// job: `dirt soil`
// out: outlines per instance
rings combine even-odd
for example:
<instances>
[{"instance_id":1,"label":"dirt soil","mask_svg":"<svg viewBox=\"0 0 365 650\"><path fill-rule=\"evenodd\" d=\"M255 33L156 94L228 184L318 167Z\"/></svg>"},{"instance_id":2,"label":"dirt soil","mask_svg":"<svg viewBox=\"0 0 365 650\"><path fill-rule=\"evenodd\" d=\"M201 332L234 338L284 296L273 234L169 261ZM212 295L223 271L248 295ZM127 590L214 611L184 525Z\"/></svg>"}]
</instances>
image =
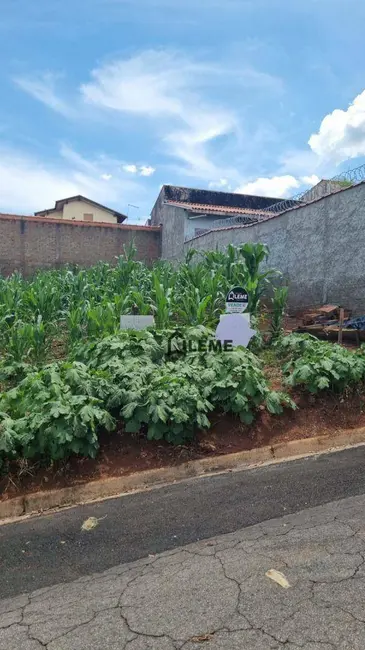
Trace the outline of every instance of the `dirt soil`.
<instances>
[{"instance_id":1,"label":"dirt soil","mask_svg":"<svg viewBox=\"0 0 365 650\"><path fill-rule=\"evenodd\" d=\"M232 415L213 414L211 429L198 434L194 442L181 446L173 446L163 442L149 441L142 435L132 435L125 432L121 426L117 431L101 435L99 455L96 459L76 457L65 461L55 463L47 467L24 461L11 466L10 473L0 479L0 500L41 490L50 490L108 477L126 475L139 471L180 464L190 460L241 451L285 441L311 437L322 434L329 436L337 431L365 426L365 396L356 395L345 399L330 395L317 397L297 394L294 398L299 408L295 411L287 410L281 416L272 416L264 410L260 412L255 424L248 427Z\"/></svg>"}]
</instances>

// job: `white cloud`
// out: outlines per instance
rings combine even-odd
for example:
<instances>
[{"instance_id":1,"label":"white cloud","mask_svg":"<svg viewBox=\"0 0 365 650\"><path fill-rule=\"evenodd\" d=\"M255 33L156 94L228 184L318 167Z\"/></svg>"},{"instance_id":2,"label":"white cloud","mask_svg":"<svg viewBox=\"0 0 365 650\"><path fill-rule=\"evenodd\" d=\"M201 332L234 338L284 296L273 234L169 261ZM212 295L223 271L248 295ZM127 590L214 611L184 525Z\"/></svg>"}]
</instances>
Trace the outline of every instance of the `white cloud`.
<instances>
[{"instance_id":1,"label":"white cloud","mask_svg":"<svg viewBox=\"0 0 365 650\"><path fill-rule=\"evenodd\" d=\"M319 183L321 179L316 175L314 174L310 176L303 176L301 179L301 180L303 184L313 186Z\"/></svg>"},{"instance_id":2,"label":"white cloud","mask_svg":"<svg viewBox=\"0 0 365 650\"><path fill-rule=\"evenodd\" d=\"M36 77L16 77L13 80L21 89L29 94L55 111L67 117L72 117L74 113L73 109L62 99L58 95L55 88L57 79L59 79L59 75L48 72Z\"/></svg>"},{"instance_id":3,"label":"white cloud","mask_svg":"<svg viewBox=\"0 0 365 650\"><path fill-rule=\"evenodd\" d=\"M148 120L154 119L168 154L185 162L184 172L207 180L222 177L222 169L214 163L209 152L209 144L220 136L224 136L234 132L237 126L237 121L233 112L204 101L198 88L202 84L206 86L210 83L217 84L223 70L217 66L192 61L176 53L150 50L131 58L110 63L93 70L91 82L81 85L81 93L85 102L99 108L130 113Z\"/></svg>"},{"instance_id":4,"label":"white cloud","mask_svg":"<svg viewBox=\"0 0 365 650\"><path fill-rule=\"evenodd\" d=\"M58 160L51 164L47 164L26 153L0 146L0 212L31 214L36 211L52 207L56 200L70 196L81 194L106 205L114 207L122 212L126 210L127 204L143 197L143 188L138 182L124 179L116 174L121 162L109 160L109 167L117 171L105 182L103 177L102 166L105 162L105 157L101 160L88 161L68 147L62 146Z\"/></svg>"},{"instance_id":5,"label":"white cloud","mask_svg":"<svg viewBox=\"0 0 365 650\"><path fill-rule=\"evenodd\" d=\"M35 211L51 207L57 199L81 193L78 185L72 178L62 173L51 171L39 162L30 157L6 151L0 153L0 212L20 212L30 214Z\"/></svg>"},{"instance_id":6,"label":"white cloud","mask_svg":"<svg viewBox=\"0 0 365 650\"><path fill-rule=\"evenodd\" d=\"M301 181L290 175L285 175L283 176L277 176L269 178L261 177L252 182L247 183L242 185L235 190L236 193L248 194L271 197L278 198L282 198L290 196L293 190L299 188L301 185Z\"/></svg>"},{"instance_id":7,"label":"white cloud","mask_svg":"<svg viewBox=\"0 0 365 650\"><path fill-rule=\"evenodd\" d=\"M112 175L110 174L103 173L102 175L101 173L101 178L106 181L109 181L112 177Z\"/></svg>"},{"instance_id":8,"label":"white cloud","mask_svg":"<svg viewBox=\"0 0 365 650\"><path fill-rule=\"evenodd\" d=\"M136 165L132 164L126 164L122 166L123 171L127 172L128 173L136 174L138 170Z\"/></svg>"},{"instance_id":9,"label":"white cloud","mask_svg":"<svg viewBox=\"0 0 365 650\"><path fill-rule=\"evenodd\" d=\"M311 136L309 140L309 144L312 150L320 157L330 159L334 162L340 162L348 158L354 158L365 154L365 90L354 99L347 110L336 109L331 113L325 116L320 126L319 131Z\"/></svg>"},{"instance_id":10,"label":"white cloud","mask_svg":"<svg viewBox=\"0 0 365 650\"><path fill-rule=\"evenodd\" d=\"M190 93L199 87L200 80L207 82L212 77L220 77L223 82L233 78L236 86L259 87L274 90L282 89L282 79L247 66L230 64L224 66L219 64L194 61L177 52L166 50L146 50L133 57L105 64L91 72L91 81L81 85L81 93L86 102L114 110L144 114L150 116L181 116L188 107L188 102L183 98L186 92Z\"/></svg>"},{"instance_id":11,"label":"white cloud","mask_svg":"<svg viewBox=\"0 0 365 650\"><path fill-rule=\"evenodd\" d=\"M282 92L284 88L283 80L279 77L260 71L246 65L244 68L235 69L232 71L235 76L238 83L239 84L244 87L261 88L271 91L278 92Z\"/></svg>"},{"instance_id":12,"label":"white cloud","mask_svg":"<svg viewBox=\"0 0 365 650\"><path fill-rule=\"evenodd\" d=\"M135 164L126 164L122 165L123 172L124 171L130 174L135 174L141 176L148 177L152 175L153 175L156 170L155 168L149 165L143 165L139 166Z\"/></svg>"},{"instance_id":13,"label":"white cloud","mask_svg":"<svg viewBox=\"0 0 365 650\"><path fill-rule=\"evenodd\" d=\"M169 114L179 114L181 110L180 102L173 91L185 84L176 73L178 69L178 60L166 53L150 50L129 59L116 61L102 66L91 72L92 81L81 85L81 92L85 101L106 108L121 111L144 114L150 116L159 116Z\"/></svg>"},{"instance_id":14,"label":"white cloud","mask_svg":"<svg viewBox=\"0 0 365 650\"><path fill-rule=\"evenodd\" d=\"M208 185L209 189L215 190L230 191L231 187L227 179L223 178L222 178L217 181L210 181Z\"/></svg>"},{"instance_id":15,"label":"white cloud","mask_svg":"<svg viewBox=\"0 0 365 650\"><path fill-rule=\"evenodd\" d=\"M282 90L282 80L262 72L239 60L223 60L219 63L201 60L194 60L178 52L169 50L147 50L131 57L118 59L98 66L91 73L89 81L81 84L74 99L70 104L78 116L117 122L122 114L128 115L128 120L143 120L158 142L163 152L176 161L175 169L178 174L187 175L206 182L219 183L220 178L227 178L235 187L243 176L234 166L232 153L239 154L241 170L243 155L237 151L242 140L240 107L237 112L227 99L231 90L236 94L239 87L242 94L252 87L255 91L264 88L267 95ZM52 108L67 115L70 110L66 102L57 97L54 86L54 78L49 75L39 80L16 80L23 89ZM152 174L150 165L125 164L122 169L129 174L147 176ZM247 135L252 143L255 134ZM218 103L220 97L224 97L224 104Z\"/></svg>"},{"instance_id":16,"label":"white cloud","mask_svg":"<svg viewBox=\"0 0 365 650\"><path fill-rule=\"evenodd\" d=\"M248 194L278 198L289 198L300 191L302 190L298 189L308 185L311 187L320 182L320 178L314 174L306 176L296 177L289 175L283 175L271 177L261 177L253 181L241 185L234 192L239 193Z\"/></svg>"},{"instance_id":17,"label":"white cloud","mask_svg":"<svg viewBox=\"0 0 365 650\"><path fill-rule=\"evenodd\" d=\"M141 176L149 177L149 176L153 175L156 170L152 166L148 166L148 165L146 166L142 166L139 168L139 172Z\"/></svg>"},{"instance_id":18,"label":"white cloud","mask_svg":"<svg viewBox=\"0 0 365 650\"><path fill-rule=\"evenodd\" d=\"M279 169L277 175L281 175L290 174L294 176L307 176L318 171L322 174L327 175L331 170L326 169L313 151L309 149L292 149L285 152L279 157Z\"/></svg>"}]
</instances>

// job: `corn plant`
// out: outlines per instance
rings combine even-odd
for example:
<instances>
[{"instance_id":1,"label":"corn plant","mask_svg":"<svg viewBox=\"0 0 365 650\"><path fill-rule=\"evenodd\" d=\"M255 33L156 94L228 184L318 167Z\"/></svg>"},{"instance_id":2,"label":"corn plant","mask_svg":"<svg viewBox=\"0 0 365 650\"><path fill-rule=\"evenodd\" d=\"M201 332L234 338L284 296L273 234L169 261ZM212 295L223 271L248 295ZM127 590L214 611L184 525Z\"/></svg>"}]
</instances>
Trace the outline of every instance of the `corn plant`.
<instances>
[{"instance_id":1,"label":"corn plant","mask_svg":"<svg viewBox=\"0 0 365 650\"><path fill-rule=\"evenodd\" d=\"M259 244L245 244L239 247L230 246L224 251L212 251L203 253L189 252L184 263L177 267L167 262L157 261L151 269L136 259L136 249L132 241L113 265L102 261L86 270L75 265L61 269L37 272L31 280L25 280L18 272L6 279L0 277L0 355L10 351L17 363L27 362L31 357L41 359L43 342L52 343L53 338L57 339L61 330L66 349L70 350L79 340L111 334L118 328L120 314L154 314L157 327L164 328L179 324L190 326L200 324L215 327L223 310L227 292L233 285L242 285L248 290L250 299L249 309L254 316L257 312L262 294L270 284L273 273L269 270L262 270L260 265L266 261L268 252L266 246ZM37 326L38 318L41 325Z\"/></svg>"},{"instance_id":2,"label":"corn plant","mask_svg":"<svg viewBox=\"0 0 365 650\"><path fill-rule=\"evenodd\" d=\"M288 287L273 287L273 296L271 300L272 308L271 321L270 326L271 336L272 340L276 340L283 332L283 323L288 297Z\"/></svg>"},{"instance_id":3,"label":"corn plant","mask_svg":"<svg viewBox=\"0 0 365 650\"><path fill-rule=\"evenodd\" d=\"M157 273L152 271L152 281L153 289L152 306L158 327L163 328L167 326L171 318L171 311L172 288L165 289Z\"/></svg>"},{"instance_id":4,"label":"corn plant","mask_svg":"<svg viewBox=\"0 0 365 650\"><path fill-rule=\"evenodd\" d=\"M65 318L66 326L68 331L69 343L71 345L76 342L81 338L83 334L84 314L84 306L76 306L65 313Z\"/></svg>"},{"instance_id":5,"label":"corn plant","mask_svg":"<svg viewBox=\"0 0 365 650\"><path fill-rule=\"evenodd\" d=\"M42 362L46 355L46 327L39 316L36 323L26 323L18 322L11 328L7 343L6 356L13 361L17 363L22 361L31 359L36 362Z\"/></svg>"}]
</instances>

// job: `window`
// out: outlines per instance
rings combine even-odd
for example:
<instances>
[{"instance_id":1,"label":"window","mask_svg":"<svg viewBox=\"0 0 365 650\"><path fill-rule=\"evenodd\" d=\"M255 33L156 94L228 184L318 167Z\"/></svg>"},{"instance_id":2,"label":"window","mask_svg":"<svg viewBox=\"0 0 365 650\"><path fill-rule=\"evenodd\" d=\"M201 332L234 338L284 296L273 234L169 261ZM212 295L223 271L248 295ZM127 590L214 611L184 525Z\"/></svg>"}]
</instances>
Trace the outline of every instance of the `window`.
<instances>
[{"instance_id":1,"label":"window","mask_svg":"<svg viewBox=\"0 0 365 650\"><path fill-rule=\"evenodd\" d=\"M84 221L92 222L93 220L93 214L91 213L84 213L83 216Z\"/></svg>"}]
</instances>

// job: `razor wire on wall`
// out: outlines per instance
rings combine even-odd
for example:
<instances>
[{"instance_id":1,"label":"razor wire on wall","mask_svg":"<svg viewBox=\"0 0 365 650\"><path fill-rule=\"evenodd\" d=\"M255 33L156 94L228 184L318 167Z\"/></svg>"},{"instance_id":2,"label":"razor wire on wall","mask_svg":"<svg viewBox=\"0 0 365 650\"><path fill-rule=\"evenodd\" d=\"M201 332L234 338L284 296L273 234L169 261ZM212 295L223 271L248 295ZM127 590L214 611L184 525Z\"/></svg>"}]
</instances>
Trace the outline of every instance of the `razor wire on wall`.
<instances>
[{"instance_id":1,"label":"razor wire on wall","mask_svg":"<svg viewBox=\"0 0 365 650\"><path fill-rule=\"evenodd\" d=\"M365 163L358 167L341 173L328 180L324 180L313 187L305 190L290 198L280 201L265 208L260 209L260 214L256 219L252 219L252 222L260 221L260 215L264 216L274 214L279 214L287 210L304 205L312 201L323 197L350 186L355 185L365 180ZM213 222L212 229L237 225L242 225L242 216L238 215L224 219L220 219Z\"/></svg>"},{"instance_id":2,"label":"razor wire on wall","mask_svg":"<svg viewBox=\"0 0 365 650\"><path fill-rule=\"evenodd\" d=\"M242 215L238 215L224 219L215 220L212 225L213 229L222 227L226 227L235 225L237 226L242 225L246 225L254 223L257 223L258 219L257 217L249 217Z\"/></svg>"}]
</instances>

